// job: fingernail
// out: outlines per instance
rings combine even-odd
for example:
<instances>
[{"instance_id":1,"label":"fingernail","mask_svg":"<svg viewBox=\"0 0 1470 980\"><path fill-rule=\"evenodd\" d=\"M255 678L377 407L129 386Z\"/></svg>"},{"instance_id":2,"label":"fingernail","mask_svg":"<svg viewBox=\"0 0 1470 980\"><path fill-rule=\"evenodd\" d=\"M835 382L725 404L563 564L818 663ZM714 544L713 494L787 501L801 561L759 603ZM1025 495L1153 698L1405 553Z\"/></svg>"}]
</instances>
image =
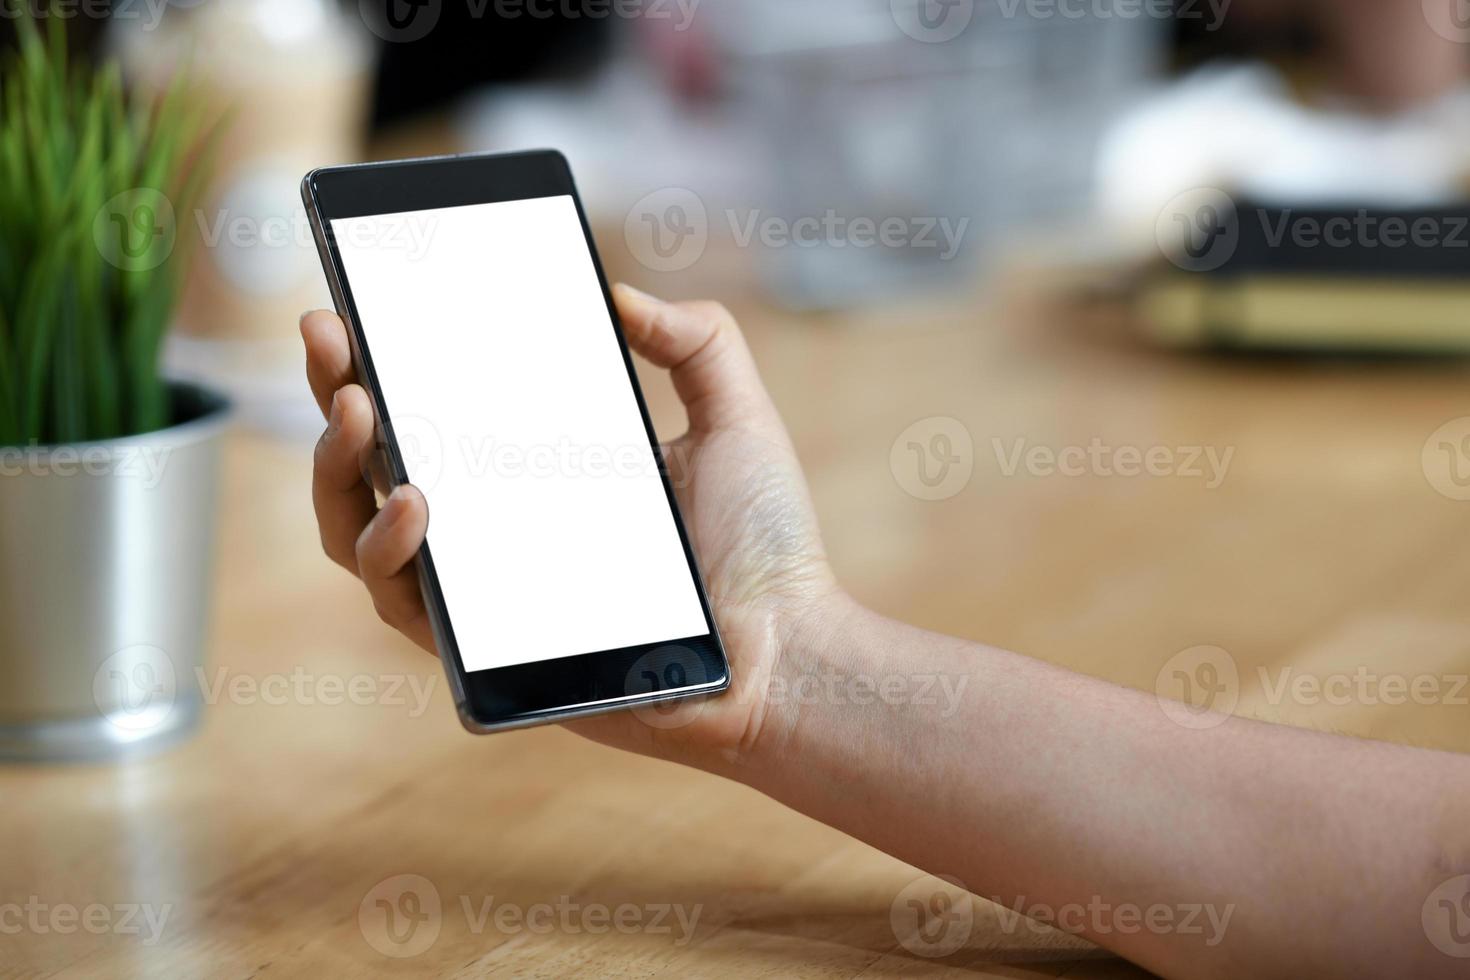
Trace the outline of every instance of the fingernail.
<instances>
[{"instance_id":1,"label":"fingernail","mask_svg":"<svg viewBox=\"0 0 1470 980\"><path fill-rule=\"evenodd\" d=\"M298 322L298 327L304 326L304 321L315 310L308 310L301 313Z\"/></svg>"},{"instance_id":2,"label":"fingernail","mask_svg":"<svg viewBox=\"0 0 1470 980\"><path fill-rule=\"evenodd\" d=\"M341 391L333 393L329 415L329 423L328 430L329 434L334 434L340 429L342 418L342 413L339 396Z\"/></svg>"},{"instance_id":3,"label":"fingernail","mask_svg":"<svg viewBox=\"0 0 1470 980\"><path fill-rule=\"evenodd\" d=\"M379 517L380 527L385 531L392 528L402 517L406 513L409 492L405 486L400 485L391 492L386 501Z\"/></svg>"},{"instance_id":4,"label":"fingernail","mask_svg":"<svg viewBox=\"0 0 1470 980\"><path fill-rule=\"evenodd\" d=\"M664 301L646 292L626 283L619 283L620 288L631 294L634 298L643 300L652 303L662 304Z\"/></svg>"}]
</instances>

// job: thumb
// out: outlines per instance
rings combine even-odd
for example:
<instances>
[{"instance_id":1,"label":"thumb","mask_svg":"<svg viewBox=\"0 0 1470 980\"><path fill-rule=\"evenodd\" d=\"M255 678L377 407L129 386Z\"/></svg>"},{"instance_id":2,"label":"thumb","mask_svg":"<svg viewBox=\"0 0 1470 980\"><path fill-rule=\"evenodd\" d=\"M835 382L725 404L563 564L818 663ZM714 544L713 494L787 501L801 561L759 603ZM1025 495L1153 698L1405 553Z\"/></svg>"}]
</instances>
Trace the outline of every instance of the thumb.
<instances>
[{"instance_id":1,"label":"thumb","mask_svg":"<svg viewBox=\"0 0 1470 980\"><path fill-rule=\"evenodd\" d=\"M667 303L623 283L613 286L613 294L629 346L656 366L669 369L677 392L688 413L691 431L707 431L724 427L777 420L776 413L759 376L756 365L735 320L721 304L707 301Z\"/></svg>"}]
</instances>

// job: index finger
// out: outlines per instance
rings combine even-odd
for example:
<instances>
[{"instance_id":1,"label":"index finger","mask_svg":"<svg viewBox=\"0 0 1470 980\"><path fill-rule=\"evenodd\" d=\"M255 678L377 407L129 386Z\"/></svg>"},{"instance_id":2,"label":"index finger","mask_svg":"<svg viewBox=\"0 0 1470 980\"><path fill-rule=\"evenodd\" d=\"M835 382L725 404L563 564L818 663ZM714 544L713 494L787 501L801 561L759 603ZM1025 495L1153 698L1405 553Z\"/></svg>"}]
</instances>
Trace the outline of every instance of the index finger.
<instances>
[{"instance_id":1,"label":"index finger","mask_svg":"<svg viewBox=\"0 0 1470 980\"><path fill-rule=\"evenodd\" d=\"M335 313L325 310L307 312L301 319L300 328L306 349L306 371L309 384L324 418L329 415L333 395L340 388L356 381L345 325Z\"/></svg>"}]
</instances>

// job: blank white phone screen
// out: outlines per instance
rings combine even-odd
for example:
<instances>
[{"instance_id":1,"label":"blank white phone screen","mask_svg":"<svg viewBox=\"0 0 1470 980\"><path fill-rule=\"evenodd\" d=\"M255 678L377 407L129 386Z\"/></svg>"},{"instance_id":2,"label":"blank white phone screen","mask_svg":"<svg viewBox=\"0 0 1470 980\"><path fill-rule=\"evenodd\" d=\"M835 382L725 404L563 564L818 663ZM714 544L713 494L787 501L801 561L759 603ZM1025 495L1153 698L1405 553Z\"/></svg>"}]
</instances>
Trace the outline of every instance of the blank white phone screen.
<instances>
[{"instance_id":1,"label":"blank white phone screen","mask_svg":"<svg viewBox=\"0 0 1470 980\"><path fill-rule=\"evenodd\" d=\"M424 493L431 511L427 540L464 667L471 671L704 635L709 631L572 197L551 197L332 220L332 228L368 350L410 480Z\"/></svg>"}]
</instances>

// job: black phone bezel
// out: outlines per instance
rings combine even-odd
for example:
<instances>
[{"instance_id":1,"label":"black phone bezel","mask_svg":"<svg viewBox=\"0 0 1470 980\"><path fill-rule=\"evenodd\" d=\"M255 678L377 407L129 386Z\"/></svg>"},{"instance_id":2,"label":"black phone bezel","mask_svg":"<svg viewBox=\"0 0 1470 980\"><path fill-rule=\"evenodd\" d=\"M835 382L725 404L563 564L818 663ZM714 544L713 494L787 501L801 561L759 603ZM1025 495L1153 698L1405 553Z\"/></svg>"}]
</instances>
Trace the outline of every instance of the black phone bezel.
<instances>
[{"instance_id":1,"label":"black phone bezel","mask_svg":"<svg viewBox=\"0 0 1470 980\"><path fill-rule=\"evenodd\" d=\"M405 465L392 428L392 416L374 370L371 354L332 231L334 219L567 195L573 201L625 367L659 471L669 505L707 624L707 634L466 672L427 540L418 554L419 575L441 657L454 685L461 721L474 732L519 727L679 698L717 693L729 688L729 669L703 579L695 557L586 215L565 157L553 149L506 154L476 154L321 168L309 172L302 181L302 193L337 309L349 328L357 374L371 398L392 484L407 482ZM653 681L646 692L631 673L639 665L671 677L671 665L678 665L687 682L681 686Z\"/></svg>"}]
</instances>

